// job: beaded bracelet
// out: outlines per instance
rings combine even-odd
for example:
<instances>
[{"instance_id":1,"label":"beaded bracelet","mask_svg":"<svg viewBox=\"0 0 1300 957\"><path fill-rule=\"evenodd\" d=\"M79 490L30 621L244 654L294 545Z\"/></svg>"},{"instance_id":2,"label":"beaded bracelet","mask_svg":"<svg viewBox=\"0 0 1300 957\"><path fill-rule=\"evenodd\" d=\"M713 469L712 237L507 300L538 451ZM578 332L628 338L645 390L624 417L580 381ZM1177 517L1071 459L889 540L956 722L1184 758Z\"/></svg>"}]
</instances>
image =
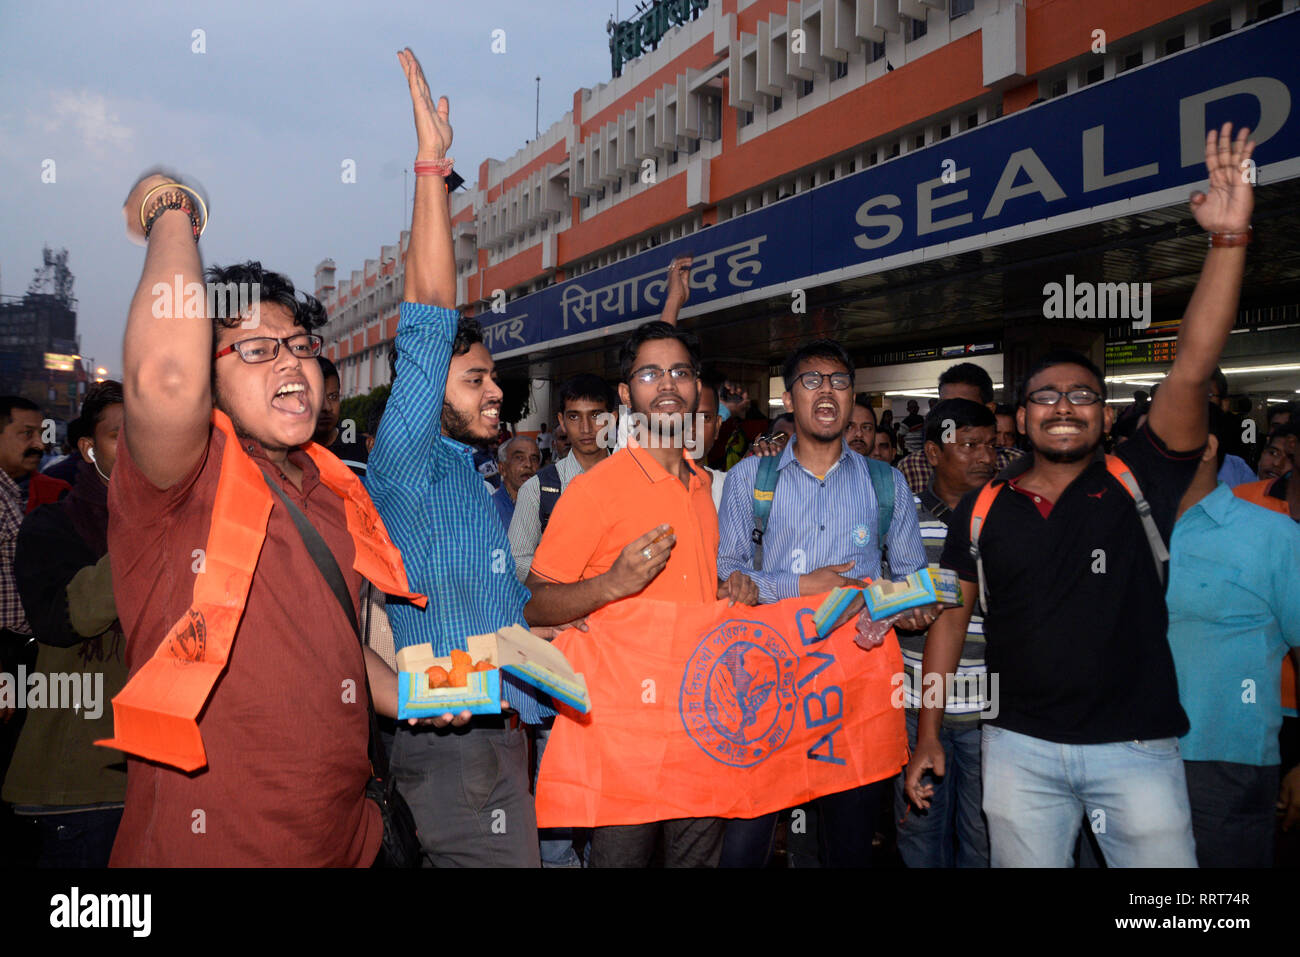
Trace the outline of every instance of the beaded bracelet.
<instances>
[{"instance_id":1,"label":"beaded bracelet","mask_svg":"<svg viewBox=\"0 0 1300 957\"><path fill-rule=\"evenodd\" d=\"M181 183L172 182L161 184L148 192L141 202L140 217L141 224L147 240L154 222L166 209L183 209L189 214L196 244L206 227L208 219L206 204L197 192ZM158 197L159 203L146 215L145 211L152 196L164 190L170 190L170 194L164 193ZM196 218L195 208L196 203L202 214L202 223Z\"/></svg>"},{"instance_id":2,"label":"beaded bracelet","mask_svg":"<svg viewBox=\"0 0 1300 957\"><path fill-rule=\"evenodd\" d=\"M190 218L193 235L196 243L201 232L195 212L187 199L170 199L158 203L147 217L144 228L146 240L148 239L155 222L164 212L171 210L185 210Z\"/></svg>"}]
</instances>

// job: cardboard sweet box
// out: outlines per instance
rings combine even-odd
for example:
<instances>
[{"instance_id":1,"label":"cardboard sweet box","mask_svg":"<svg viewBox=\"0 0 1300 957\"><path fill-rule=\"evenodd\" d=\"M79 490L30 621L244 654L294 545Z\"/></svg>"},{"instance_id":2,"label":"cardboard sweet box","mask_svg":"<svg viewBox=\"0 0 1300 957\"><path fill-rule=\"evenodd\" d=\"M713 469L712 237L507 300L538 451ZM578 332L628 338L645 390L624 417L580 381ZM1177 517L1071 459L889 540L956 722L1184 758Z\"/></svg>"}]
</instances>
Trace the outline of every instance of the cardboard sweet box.
<instances>
[{"instance_id":1,"label":"cardboard sweet box","mask_svg":"<svg viewBox=\"0 0 1300 957\"><path fill-rule=\"evenodd\" d=\"M590 710L590 701L583 675L574 672L564 655L550 643L517 625L512 625L491 634L471 636L466 639L466 650L475 662L486 661L495 667L491 670L468 673L466 687L430 687L426 670L436 665L450 671L452 663L450 656L435 656L429 643L410 646L397 652L399 704L398 719L424 718L465 711L479 715L501 713L501 672L506 671L583 714Z\"/></svg>"},{"instance_id":2,"label":"cardboard sweet box","mask_svg":"<svg viewBox=\"0 0 1300 957\"><path fill-rule=\"evenodd\" d=\"M898 581L880 580L865 588L864 595L870 618L875 621L921 606L939 603L946 605L962 605L960 583L955 573L946 569L921 569Z\"/></svg>"}]
</instances>

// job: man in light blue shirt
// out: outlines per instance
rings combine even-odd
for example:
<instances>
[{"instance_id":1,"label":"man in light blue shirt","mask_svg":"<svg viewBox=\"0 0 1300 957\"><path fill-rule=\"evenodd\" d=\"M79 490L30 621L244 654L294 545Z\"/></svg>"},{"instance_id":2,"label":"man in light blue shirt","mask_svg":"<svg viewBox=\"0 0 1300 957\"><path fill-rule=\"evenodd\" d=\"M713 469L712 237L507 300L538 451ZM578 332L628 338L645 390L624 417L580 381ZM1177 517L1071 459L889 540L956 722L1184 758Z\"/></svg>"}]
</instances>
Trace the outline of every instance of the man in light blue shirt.
<instances>
[{"instance_id":1,"label":"man in light blue shirt","mask_svg":"<svg viewBox=\"0 0 1300 957\"><path fill-rule=\"evenodd\" d=\"M761 602L770 603L797 596L817 596L838 586L880 577L882 552L878 528L878 505L867 459L849 448L844 438L854 404L852 359L838 342L817 339L798 350L784 364L784 407L794 415L795 434L780 454L777 483L762 544L762 568L755 569L754 489L759 457L744 459L727 473L719 516L718 575L724 580L738 570L756 580ZM819 857L823 866L869 866L876 813L888 782L880 781L814 801L820 823ZM893 577L899 578L927 566L926 556L910 491L901 473L891 468L895 502L885 541ZM763 867L770 855L777 814L754 819L729 821L720 866ZM933 616L922 616L909 625L925 629Z\"/></svg>"},{"instance_id":2,"label":"man in light blue shirt","mask_svg":"<svg viewBox=\"0 0 1300 957\"><path fill-rule=\"evenodd\" d=\"M1284 655L1300 644L1300 528L1287 517L1241 500L1215 478L1222 461L1218 439L1212 434L1195 478L1183 497L1172 537L1168 592L1169 640L1177 675L1180 701L1191 723L1181 742L1199 866L1203 867L1271 867L1274 859L1274 809L1279 791L1280 667ZM1300 795L1300 768L1289 773L1291 795Z\"/></svg>"},{"instance_id":3,"label":"man in light blue shirt","mask_svg":"<svg viewBox=\"0 0 1300 957\"><path fill-rule=\"evenodd\" d=\"M443 174L417 173L410 243L405 260L403 299L396 336L396 376L369 460L367 487L392 540L401 551L411 588L429 596L424 610L405 602L387 605L396 648L428 642L437 657L466 648L466 638L524 622L523 607L531 596L516 576L506 533L474 464L474 444L497 436L502 393L478 323L460 318L454 309L456 284L447 192ZM434 866L539 866L535 809L529 789L527 743L520 721L536 723L555 709L541 703L532 688L503 673L500 691L514 713L473 717L466 712L438 717L432 729L398 724L391 757L392 772L415 818L426 864ZM408 49L399 54L410 87L419 142L416 158L441 163L452 140L445 97L435 109L419 65Z\"/></svg>"}]
</instances>

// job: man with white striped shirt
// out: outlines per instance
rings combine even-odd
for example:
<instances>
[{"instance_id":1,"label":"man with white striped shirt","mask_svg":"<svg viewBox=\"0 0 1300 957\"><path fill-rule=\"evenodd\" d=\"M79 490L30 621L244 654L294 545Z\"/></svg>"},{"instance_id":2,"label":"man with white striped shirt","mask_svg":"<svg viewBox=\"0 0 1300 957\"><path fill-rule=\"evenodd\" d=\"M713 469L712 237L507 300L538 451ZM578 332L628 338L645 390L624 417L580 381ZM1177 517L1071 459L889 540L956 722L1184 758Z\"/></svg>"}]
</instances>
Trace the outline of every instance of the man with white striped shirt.
<instances>
[{"instance_id":1,"label":"man with white striped shirt","mask_svg":"<svg viewBox=\"0 0 1300 957\"><path fill-rule=\"evenodd\" d=\"M795 433L780 455L777 484L762 544L762 568L754 569L754 489L759 457L747 458L728 471L719 518L718 574L724 578L739 570L756 580L762 602L822 594L837 586L880 577L881 565L877 499L867 459L850 449L844 438L854 403L852 359L838 342L823 339L808 343L786 359L784 407L794 415ZM888 789L886 780L818 799L814 804L820 820L819 857L823 866L869 866L876 813ZM902 474L892 469L895 505L885 538L893 577L899 578L925 567L926 560L911 496ZM770 855L777 814L754 819L729 821L720 866L763 867ZM934 615L914 612L908 624L926 628Z\"/></svg>"},{"instance_id":2,"label":"man with white striped shirt","mask_svg":"<svg viewBox=\"0 0 1300 957\"><path fill-rule=\"evenodd\" d=\"M910 805L905 795L903 774L896 778L894 799L898 849L906 867L988 867L989 858L988 832L982 813L980 716L987 702L996 709L996 695L986 695L987 673L984 657L983 617L973 612L951 687L924 687L921 678L926 632L897 631L904 661L905 681L901 689L905 706L910 750L916 747L918 709L923 694L945 694L946 706L940 734L947 773L934 781L930 807L924 811ZM997 473L996 418L986 405L965 398L942 399L926 418L923 452L931 469L927 485L914 499L921 534L931 569L938 569L952 513L963 495L982 486Z\"/></svg>"}]
</instances>

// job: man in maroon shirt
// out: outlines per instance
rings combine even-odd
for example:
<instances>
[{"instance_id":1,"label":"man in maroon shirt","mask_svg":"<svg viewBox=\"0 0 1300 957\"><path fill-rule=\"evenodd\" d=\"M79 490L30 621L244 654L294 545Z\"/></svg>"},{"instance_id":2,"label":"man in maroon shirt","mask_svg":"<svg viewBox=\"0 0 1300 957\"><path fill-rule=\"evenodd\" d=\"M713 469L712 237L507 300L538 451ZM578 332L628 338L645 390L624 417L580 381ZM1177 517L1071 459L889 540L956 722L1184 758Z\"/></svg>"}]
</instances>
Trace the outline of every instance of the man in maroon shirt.
<instances>
[{"instance_id":1,"label":"man in maroon shirt","mask_svg":"<svg viewBox=\"0 0 1300 957\"><path fill-rule=\"evenodd\" d=\"M287 278L251 262L207 273L212 283L238 283L258 307L225 317L191 318L155 293L202 281L193 196L155 174L135 185L125 207L129 235L148 244L144 270L130 308L124 344L125 422L111 484L109 542L120 619L128 635L127 665L134 678L191 604L196 575L203 572L227 435L213 424L213 407L228 415L240 445L269 482L299 508L333 553L355 607L362 578L353 568L356 549L341 497L321 482L321 471L301 447L311 441L324 393L316 328L325 322L324 309L311 295L300 298ZM129 755L125 810L110 863L115 866L370 866L383 836L379 810L364 794L369 775L366 674L378 713L396 716L396 676L373 651L362 648L346 612L316 566L283 502L273 502L260 555L225 668L197 721L207 765L192 773Z\"/></svg>"}]
</instances>

